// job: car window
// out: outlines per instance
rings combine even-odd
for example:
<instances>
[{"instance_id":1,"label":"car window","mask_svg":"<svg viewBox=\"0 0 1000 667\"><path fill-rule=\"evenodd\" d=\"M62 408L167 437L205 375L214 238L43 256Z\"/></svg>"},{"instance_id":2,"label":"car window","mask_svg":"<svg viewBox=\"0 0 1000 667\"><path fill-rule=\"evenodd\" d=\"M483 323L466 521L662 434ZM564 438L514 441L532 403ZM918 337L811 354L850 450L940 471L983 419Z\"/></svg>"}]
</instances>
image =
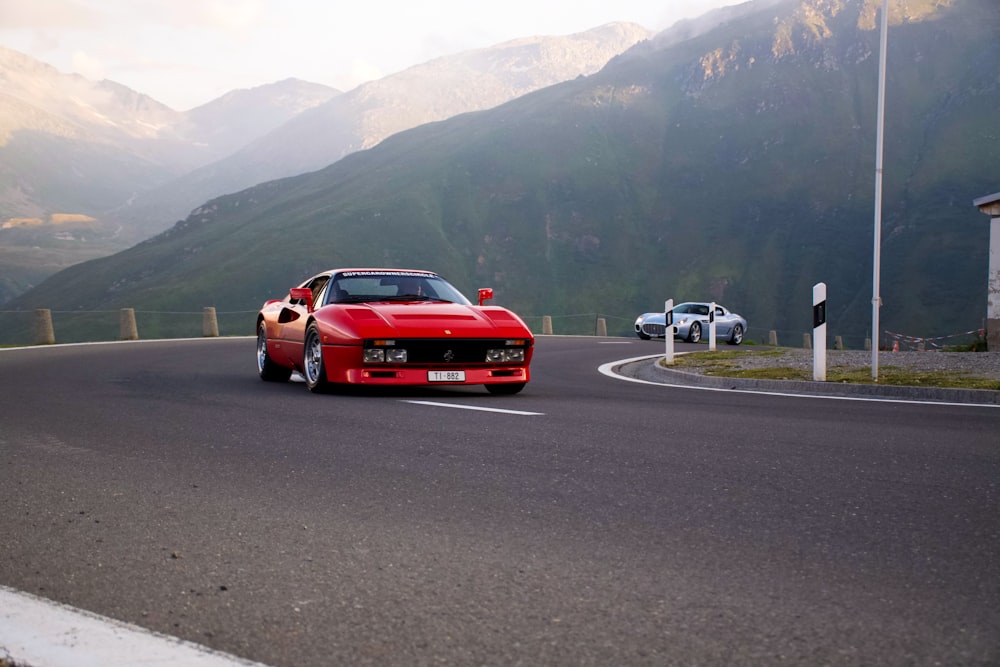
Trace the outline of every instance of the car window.
<instances>
[{"instance_id":1,"label":"car window","mask_svg":"<svg viewBox=\"0 0 1000 667\"><path fill-rule=\"evenodd\" d=\"M330 302L357 303L381 301L416 300L445 301L467 305L472 303L452 285L439 276L414 272L394 271L350 271L337 274L334 281L335 285L331 293Z\"/></svg>"},{"instance_id":2,"label":"car window","mask_svg":"<svg viewBox=\"0 0 1000 667\"><path fill-rule=\"evenodd\" d=\"M313 295L313 304L314 308L318 308L323 304L324 290L329 281L330 277L326 275L322 275L317 277L307 285L311 290Z\"/></svg>"}]
</instances>

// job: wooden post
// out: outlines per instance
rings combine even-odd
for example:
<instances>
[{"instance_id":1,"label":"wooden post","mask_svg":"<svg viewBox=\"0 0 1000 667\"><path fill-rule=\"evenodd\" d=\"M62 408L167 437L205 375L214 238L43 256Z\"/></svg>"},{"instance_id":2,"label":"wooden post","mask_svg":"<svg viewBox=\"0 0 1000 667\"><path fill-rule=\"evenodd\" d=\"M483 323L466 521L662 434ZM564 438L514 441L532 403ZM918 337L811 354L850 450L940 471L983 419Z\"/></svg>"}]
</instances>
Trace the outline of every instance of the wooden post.
<instances>
[{"instance_id":1,"label":"wooden post","mask_svg":"<svg viewBox=\"0 0 1000 667\"><path fill-rule=\"evenodd\" d=\"M606 318L598 318L596 322L596 327L595 336L607 336Z\"/></svg>"},{"instance_id":2,"label":"wooden post","mask_svg":"<svg viewBox=\"0 0 1000 667\"><path fill-rule=\"evenodd\" d=\"M809 333L803 333L803 348L808 350L812 348L811 337Z\"/></svg>"},{"instance_id":3,"label":"wooden post","mask_svg":"<svg viewBox=\"0 0 1000 667\"><path fill-rule=\"evenodd\" d=\"M552 324L552 317L547 315L543 316L542 333L544 335L552 335L553 331Z\"/></svg>"},{"instance_id":4,"label":"wooden post","mask_svg":"<svg viewBox=\"0 0 1000 667\"><path fill-rule=\"evenodd\" d=\"M774 330L770 330L769 335L769 346L778 346L777 332Z\"/></svg>"}]
</instances>

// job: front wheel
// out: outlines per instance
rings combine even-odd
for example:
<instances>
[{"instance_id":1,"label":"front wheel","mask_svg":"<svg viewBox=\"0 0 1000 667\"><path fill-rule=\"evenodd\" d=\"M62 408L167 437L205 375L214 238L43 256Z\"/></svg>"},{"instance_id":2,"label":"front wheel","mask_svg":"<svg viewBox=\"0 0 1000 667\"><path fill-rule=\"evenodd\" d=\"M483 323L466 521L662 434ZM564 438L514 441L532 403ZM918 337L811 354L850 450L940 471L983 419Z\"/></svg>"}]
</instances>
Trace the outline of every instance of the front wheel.
<instances>
[{"instance_id":1,"label":"front wheel","mask_svg":"<svg viewBox=\"0 0 1000 667\"><path fill-rule=\"evenodd\" d=\"M261 322L258 328L257 339L257 365L258 373L262 380L272 382L284 382L288 381L291 375L291 369L277 364L272 360L268 352L266 330L265 322Z\"/></svg>"},{"instance_id":2,"label":"front wheel","mask_svg":"<svg viewBox=\"0 0 1000 667\"><path fill-rule=\"evenodd\" d=\"M504 384L489 384L485 385L488 392L495 395L512 395L521 391L526 385L526 383L506 383Z\"/></svg>"},{"instance_id":3,"label":"front wheel","mask_svg":"<svg viewBox=\"0 0 1000 667\"><path fill-rule=\"evenodd\" d=\"M701 323L695 322L691 324L688 336L688 342L693 343L697 343L701 340L702 334Z\"/></svg>"},{"instance_id":4,"label":"front wheel","mask_svg":"<svg viewBox=\"0 0 1000 667\"><path fill-rule=\"evenodd\" d=\"M644 340L650 340L651 337L640 330L636 332L639 339Z\"/></svg>"},{"instance_id":5,"label":"front wheel","mask_svg":"<svg viewBox=\"0 0 1000 667\"><path fill-rule=\"evenodd\" d=\"M736 324L733 329L731 336L728 342L731 345L739 345L743 342L744 336L744 331L742 325Z\"/></svg>"},{"instance_id":6,"label":"front wheel","mask_svg":"<svg viewBox=\"0 0 1000 667\"><path fill-rule=\"evenodd\" d=\"M327 380L320 335L316 324L311 324L307 330L304 343L303 358L303 374L309 390L316 393L323 393L329 390L330 384Z\"/></svg>"}]
</instances>

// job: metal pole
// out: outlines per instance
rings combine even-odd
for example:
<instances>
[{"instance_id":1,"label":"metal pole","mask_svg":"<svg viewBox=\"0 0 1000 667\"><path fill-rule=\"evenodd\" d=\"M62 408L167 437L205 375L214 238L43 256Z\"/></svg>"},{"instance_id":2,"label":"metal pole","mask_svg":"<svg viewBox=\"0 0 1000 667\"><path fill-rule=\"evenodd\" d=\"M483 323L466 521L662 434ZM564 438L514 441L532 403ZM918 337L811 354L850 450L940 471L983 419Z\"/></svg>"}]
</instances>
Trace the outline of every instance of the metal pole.
<instances>
[{"instance_id":1,"label":"metal pole","mask_svg":"<svg viewBox=\"0 0 1000 667\"><path fill-rule=\"evenodd\" d=\"M873 381L878 382L878 359L880 334L879 311L881 305L880 290L880 260L882 213L882 192L885 94L886 60L888 25L888 0L882 0L880 46L876 152L874 236L873 259L872 329L873 335L871 374Z\"/></svg>"}]
</instances>

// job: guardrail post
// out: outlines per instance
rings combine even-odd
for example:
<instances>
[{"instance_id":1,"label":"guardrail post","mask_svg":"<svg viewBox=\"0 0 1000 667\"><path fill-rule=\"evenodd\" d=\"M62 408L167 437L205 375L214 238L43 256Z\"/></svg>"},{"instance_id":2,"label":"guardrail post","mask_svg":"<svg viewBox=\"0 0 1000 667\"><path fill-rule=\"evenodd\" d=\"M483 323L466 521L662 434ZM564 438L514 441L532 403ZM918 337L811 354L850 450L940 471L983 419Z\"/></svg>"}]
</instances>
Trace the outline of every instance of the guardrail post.
<instances>
[{"instance_id":1,"label":"guardrail post","mask_svg":"<svg viewBox=\"0 0 1000 667\"><path fill-rule=\"evenodd\" d=\"M135 317L135 312L133 308L122 308L120 311L120 340L138 340L138 335Z\"/></svg>"},{"instance_id":2,"label":"guardrail post","mask_svg":"<svg viewBox=\"0 0 1000 667\"><path fill-rule=\"evenodd\" d=\"M552 317L547 315L543 316L542 327L542 335L552 335L553 331L552 322Z\"/></svg>"},{"instance_id":3,"label":"guardrail post","mask_svg":"<svg viewBox=\"0 0 1000 667\"><path fill-rule=\"evenodd\" d=\"M55 344L55 339L51 313L51 309L36 309L34 320L34 339L36 345Z\"/></svg>"},{"instance_id":4,"label":"guardrail post","mask_svg":"<svg viewBox=\"0 0 1000 667\"><path fill-rule=\"evenodd\" d=\"M777 333L775 330L769 330L769 345L774 347L778 346L778 342Z\"/></svg>"},{"instance_id":5,"label":"guardrail post","mask_svg":"<svg viewBox=\"0 0 1000 667\"><path fill-rule=\"evenodd\" d=\"M203 307L203 337L219 337L219 330L216 311L215 307Z\"/></svg>"},{"instance_id":6,"label":"guardrail post","mask_svg":"<svg viewBox=\"0 0 1000 667\"><path fill-rule=\"evenodd\" d=\"M598 318L596 322L595 336L601 336L606 337L607 333L606 318Z\"/></svg>"},{"instance_id":7,"label":"guardrail post","mask_svg":"<svg viewBox=\"0 0 1000 667\"><path fill-rule=\"evenodd\" d=\"M812 348L811 337L809 333L803 333L803 348L808 350Z\"/></svg>"}]
</instances>

